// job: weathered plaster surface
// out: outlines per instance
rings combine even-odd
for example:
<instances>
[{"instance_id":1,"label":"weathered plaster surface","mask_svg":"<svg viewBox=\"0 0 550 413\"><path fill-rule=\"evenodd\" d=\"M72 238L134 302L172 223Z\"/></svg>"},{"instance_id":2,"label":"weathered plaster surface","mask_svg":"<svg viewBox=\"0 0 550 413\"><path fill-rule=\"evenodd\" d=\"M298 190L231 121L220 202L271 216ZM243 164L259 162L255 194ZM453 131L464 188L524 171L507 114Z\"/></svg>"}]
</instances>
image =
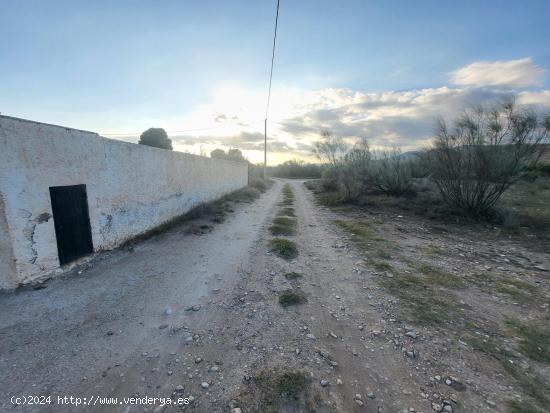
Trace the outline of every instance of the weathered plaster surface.
<instances>
[{"instance_id":1,"label":"weathered plaster surface","mask_svg":"<svg viewBox=\"0 0 550 413\"><path fill-rule=\"evenodd\" d=\"M12 244L5 214L4 198L2 193L0 191L0 289L6 289L15 287L17 284L15 270L15 259L13 253Z\"/></svg>"},{"instance_id":2,"label":"weathered plaster surface","mask_svg":"<svg viewBox=\"0 0 550 413\"><path fill-rule=\"evenodd\" d=\"M247 165L143 146L104 138L94 133L7 117L0 115L0 194L3 201L0 205L0 288L10 288L58 270L59 264L49 192L49 186L86 184L93 243L96 251L112 248L127 240L187 211L199 203L213 200L247 185Z\"/></svg>"}]
</instances>

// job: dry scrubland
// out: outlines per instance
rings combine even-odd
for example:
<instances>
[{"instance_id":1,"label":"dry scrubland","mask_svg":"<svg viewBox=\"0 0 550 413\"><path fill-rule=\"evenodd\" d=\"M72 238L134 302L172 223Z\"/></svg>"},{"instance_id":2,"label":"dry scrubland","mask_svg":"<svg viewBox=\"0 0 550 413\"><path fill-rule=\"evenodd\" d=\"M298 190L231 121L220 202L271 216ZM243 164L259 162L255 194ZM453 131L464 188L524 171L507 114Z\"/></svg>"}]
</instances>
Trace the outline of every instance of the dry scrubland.
<instances>
[{"instance_id":1,"label":"dry scrubland","mask_svg":"<svg viewBox=\"0 0 550 413\"><path fill-rule=\"evenodd\" d=\"M522 412L547 412L550 405L550 229L550 175L544 161L542 165L526 174L510 187L496 206L494 215L474 218L447 205L440 197L436 187L427 179L413 179L410 191L400 197L390 196L379 190L373 189L352 200L345 198L341 189L320 180L306 182L306 186L315 193L320 204L330 207L339 217L333 223L349 236L351 247L362 252L367 268L377 275L378 287L396 299L385 310L397 319L429 330L432 338L423 342L418 352L430 355L434 363L459 366L475 374L484 375L495 383L486 383L488 387L500 388L494 396L504 390L509 399L506 406L496 404L489 394L487 402L499 411ZM457 346L472 352L456 351Z\"/></svg>"}]
</instances>

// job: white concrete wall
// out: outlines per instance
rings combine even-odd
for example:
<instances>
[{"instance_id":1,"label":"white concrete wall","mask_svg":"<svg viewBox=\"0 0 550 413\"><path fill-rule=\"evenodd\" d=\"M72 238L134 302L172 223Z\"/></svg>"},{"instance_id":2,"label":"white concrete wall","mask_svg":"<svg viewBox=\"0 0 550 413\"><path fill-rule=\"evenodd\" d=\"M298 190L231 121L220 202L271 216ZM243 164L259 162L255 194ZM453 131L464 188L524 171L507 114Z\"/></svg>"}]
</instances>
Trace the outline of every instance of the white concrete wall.
<instances>
[{"instance_id":1,"label":"white concrete wall","mask_svg":"<svg viewBox=\"0 0 550 413\"><path fill-rule=\"evenodd\" d=\"M93 242L95 251L110 249L131 238L188 211L199 203L210 201L247 185L247 165L239 163L202 157L103 138L94 133L8 117L0 116L0 202L0 253L0 288L9 288L55 272L59 267L58 255L49 192L51 186L86 184Z\"/></svg>"}]
</instances>

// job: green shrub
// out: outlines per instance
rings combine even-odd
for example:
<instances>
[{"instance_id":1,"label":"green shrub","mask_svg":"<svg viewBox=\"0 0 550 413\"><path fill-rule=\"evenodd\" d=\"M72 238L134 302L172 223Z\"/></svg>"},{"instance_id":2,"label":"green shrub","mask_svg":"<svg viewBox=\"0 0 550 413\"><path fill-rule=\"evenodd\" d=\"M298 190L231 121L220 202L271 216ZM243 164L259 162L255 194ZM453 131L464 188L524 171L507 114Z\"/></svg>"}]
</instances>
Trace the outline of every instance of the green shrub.
<instances>
[{"instance_id":1,"label":"green shrub","mask_svg":"<svg viewBox=\"0 0 550 413\"><path fill-rule=\"evenodd\" d=\"M289 260L294 258L298 256L298 250L296 244L292 241L282 238L275 238L269 241L270 247L270 251L285 259Z\"/></svg>"},{"instance_id":2,"label":"green shrub","mask_svg":"<svg viewBox=\"0 0 550 413\"><path fill-rule=\"evenodd\" d=\"M301 292L296 292L290 289L282 291L279 295L279 303L284 307L305 303L307 301Z\"/></svg>"},{"instance_id":3,"label":"green shrub","mask_svg":"<svg viewBox=\"0 0 550 413\"><path fill-rule=\"evenodd\" d=\"M267 181L261 178L253 178L249 179L249 186L255 188L261 192L265 192L267 190L268 186Z\"/></svg>"},{"instance_id":4,"label":"green shrub","mask_svg":"<svg viewBox=\"0 0 550 413\"><path fill-rule=\"evenodd\" d=\"M371 177L373 182L376 187L387 195L395 196L414 195L413 182L413 168L414 160L403 155L400 149L395 149L388 152L380 152L379 157L374 164L371 173Z\"/></svg>"},{"instance_id":5,"label":"green shrub","mask_svg":"<svg viewBox=\"0 0 550 413\"><path fill-rule=\"evenodd\" d=\"M452 128L441 120L436 136L434 146L424 154L423 158L429 168L431 175L443 198L448 204L473 216L485 216L492 211L504 192L517 180L525 166L534 167L538 164L541 144L547 141L550 136L550 116L541 119L533 113L516 107L513 101L507 101L494 108L479 108L468 111L454 121Z\"/></svg>"}]
</instances>

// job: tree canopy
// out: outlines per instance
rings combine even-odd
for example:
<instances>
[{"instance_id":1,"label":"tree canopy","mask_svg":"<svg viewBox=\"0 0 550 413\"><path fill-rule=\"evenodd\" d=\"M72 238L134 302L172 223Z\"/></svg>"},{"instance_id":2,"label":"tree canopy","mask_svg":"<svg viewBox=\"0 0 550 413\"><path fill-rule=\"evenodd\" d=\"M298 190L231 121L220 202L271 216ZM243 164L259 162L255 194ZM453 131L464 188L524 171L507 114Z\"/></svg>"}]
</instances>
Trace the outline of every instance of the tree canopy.
<instances>
[{"instance_id":1,"label":"tree canopy","mask_svg":"<svg viewBox=\"0 0 550 413\"><path fill-rule=\"evenodd\" d=\"M171 150L173 149L171 139L168 138L166 131L162 128L150 128L143 132L140 137L139 144L154 147Z\"/></svg>"},{"instance_id":2,"label":"tree canopy","mask_svg":"<svg viewBox=\"0 0 550 413\"><path fill-rule=\"evenodd\" d=\"M211 158L223 159L228 160L236 161L237 162L248 163L248 160L243 156L242 152L238 149L230 149L226 152L222 149L213 149L210 154Z\"/></svg>"}]
</instances>

